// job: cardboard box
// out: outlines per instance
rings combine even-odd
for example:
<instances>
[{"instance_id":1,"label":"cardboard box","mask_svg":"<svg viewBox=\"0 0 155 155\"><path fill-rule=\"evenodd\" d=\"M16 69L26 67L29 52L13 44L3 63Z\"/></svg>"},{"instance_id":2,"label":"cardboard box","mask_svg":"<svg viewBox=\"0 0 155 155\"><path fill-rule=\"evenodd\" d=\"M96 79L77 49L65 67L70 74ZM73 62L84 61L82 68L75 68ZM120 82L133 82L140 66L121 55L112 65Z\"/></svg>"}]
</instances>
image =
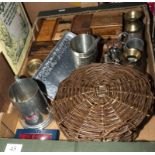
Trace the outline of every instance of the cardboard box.
<instances>
[{"instance_id":1,"label":"cardboard box","mask_svg":"<svg viewBox=\"0 0 155 155\"><path fill-rule=\"evenodd\" d=\"M73 19L80 11L80 14L86 14L90 12L93 13L98 13L102 12L104 15L104 13L108 13L108 14L117 12L118 13L122 13L126 12L130 10L142 10L145 16L144 20L145 26L145 39L147 47L146 49L147 55L147 73L149 73L155 81L155 66L154 61L155 63L153 52L150 33L150 18L149 13L147 7L147 5L139 3L133 3L125 4L119 3L121 4L109 4L108 7L102 6L94 8L95 7L87 8L82 8L68 9L61 11L57 10L49 12L41 12L36 20L34 25L32 29L33 31L33 41L34 41L38 40L36 39L41 29L43 21L49 19L54 20L52 19L58 18L58 19L62 18L68 21ZM5 93L4 95L6 99L7 103L4 103L9 105L7 109L4 111L0 113L0 137L2 138L13 138L15 132L17 128L22 128L19 121L19 116L18 112L14 109L11 103L9 103L9 99L7 95ZM137 141L146 141L150 142L155 141L155 116L153 116L146 124L142 130L141 131L138 138L137 137ZM5 61L3 65L5 70L0 70L0 75L6 73L6 70L9 70L7 74L7 77L11 77L11 80L14 76L14 75L5 59L4 59L3 55L0 55L0 60ZM24 62L24 64L19 73L19 75L24 75L28 59L31 54L31 42L30 45L27 49L27 53ZM58 127L55 121L54 121L46 128L54 129L58 129ZM60 140L66 141L67 140L65 136L64 136L62 132L60 132ZM9 89L9 85L12 81L10 83L5 84L7 90ZM57 145L61 143L67 144L64 142L60 141L60 143L58 141ZM2 83L4 78L0 79L0 83ZM98 145L97 143L93 142L93 145ZM81 147L81 151L86 149ZM72 149L73 152L77 149ZM50 36L50 41L52 41ZM45 145L43 144L45 146L47 142L45 142ZM4 139L0 139L0 141L2 140ZM81 144L79 143L79 145L83 145ZM89 145L89 142L88 144L85 145ZM72 145L71 142L70 145Z\"/></svg>"}]
</instances>

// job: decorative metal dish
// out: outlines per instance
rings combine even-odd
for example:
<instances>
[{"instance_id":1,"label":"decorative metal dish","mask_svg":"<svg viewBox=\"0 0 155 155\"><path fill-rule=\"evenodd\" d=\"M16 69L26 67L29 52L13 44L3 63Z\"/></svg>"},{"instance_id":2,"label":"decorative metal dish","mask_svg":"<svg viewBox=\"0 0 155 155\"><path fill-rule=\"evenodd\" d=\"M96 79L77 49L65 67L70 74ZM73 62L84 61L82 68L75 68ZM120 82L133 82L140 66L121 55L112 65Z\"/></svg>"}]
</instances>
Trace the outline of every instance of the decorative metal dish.
<instances>
[{"instance_id":1,"label":"decorative metal dish","mask_svg":"<svg viewBox=\"0 0 155 155\"><path fill-rule=\"evenodd\" d=\"M48 56L44 61L33 78L39 80L45 84L47 92L47 94L50 99L54 99L60 82L70 75L70 74L75 68L74 62L72 56L70 49L70 40L76 36L74 33L69 32L68 31L56 45L52 50Z\"/></svg>"}]
</instances>

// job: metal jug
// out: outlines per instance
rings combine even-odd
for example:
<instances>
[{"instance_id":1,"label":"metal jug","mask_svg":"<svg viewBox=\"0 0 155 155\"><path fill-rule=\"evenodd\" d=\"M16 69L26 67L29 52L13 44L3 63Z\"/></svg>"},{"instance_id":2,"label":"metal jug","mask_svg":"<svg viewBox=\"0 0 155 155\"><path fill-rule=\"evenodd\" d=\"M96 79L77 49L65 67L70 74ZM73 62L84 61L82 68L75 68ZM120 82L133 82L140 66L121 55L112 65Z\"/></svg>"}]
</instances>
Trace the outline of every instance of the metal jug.
<instances>
[{"instance_id":1,"label":"metal jug","mask_svg":"<svg viewBox=\"0 0 155 155\"><path fill-rule=\"evenodd\" d=\"M35 81L31 78L16 78L15 82L10 86L9 92L9 96L11 101L17 108L21 114L21 123L24 128L32 128L41 129L45 127L51 122L52 118L50 107L48 104L47 100L41 91L36 81Z\"/></svg>"}]
</instances>

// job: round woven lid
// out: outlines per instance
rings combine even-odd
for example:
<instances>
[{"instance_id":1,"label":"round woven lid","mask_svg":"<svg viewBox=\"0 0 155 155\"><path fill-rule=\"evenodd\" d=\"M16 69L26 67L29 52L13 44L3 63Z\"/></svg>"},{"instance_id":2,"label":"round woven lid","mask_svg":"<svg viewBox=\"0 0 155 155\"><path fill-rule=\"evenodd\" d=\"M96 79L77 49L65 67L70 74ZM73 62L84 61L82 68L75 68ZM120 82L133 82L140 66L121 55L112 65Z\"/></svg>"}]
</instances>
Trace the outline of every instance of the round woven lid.
<instances>
[{"instance_id":1,"label":"round woven lid","mask_svg":"<svg viewBox=\"0 0 155 155\"><path fill-rule=\"evenodd\" d=\"M60 84L57 94L56 99L53 103L53 110L55 118L61 130L66 136L69 140L82 141L90 140L99 141L130 141L135 139L137 135L136 129L146 116L152 106L153 100L153 94L151 91L151 86L147 77L147 76L136 70L128 66L117 65L111 64L92 64L80 68L76 70L66 79Z\"/></svg>"}]
</instances>

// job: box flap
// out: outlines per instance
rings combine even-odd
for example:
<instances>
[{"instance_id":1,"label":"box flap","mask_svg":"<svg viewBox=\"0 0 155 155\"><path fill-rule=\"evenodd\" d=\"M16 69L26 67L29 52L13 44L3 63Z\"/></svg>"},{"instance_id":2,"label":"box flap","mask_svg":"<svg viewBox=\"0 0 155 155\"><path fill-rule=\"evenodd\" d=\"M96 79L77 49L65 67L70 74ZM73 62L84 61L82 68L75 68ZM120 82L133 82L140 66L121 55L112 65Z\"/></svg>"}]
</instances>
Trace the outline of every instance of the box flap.
<instances>
[{"instance_id":1,"label":"box flap","mask_svg":"<svg viewBox=\"0 0 155 155\"><path fill-rule=\"evenodd\" d=\"M13 112L11 113L0 113L0 137L7 138L12 138L14 136L16 129L17 124L19 120L19 115L18 111L14 108Z\"/></svg>"},{"instance_id":2,"label":"box flap","mask_svg":"<svg viewBox=\"0 0 155 155\"><path fill-rule=\"evenodd\" d=\"M14 79L14 75L11 69L7 63L5 59L1 53L0 55L0 112L6 112L8 108L10 103L8 93L10 84L13 83Z\"/></svg>"},{"instance_id":3,"label":"box flap","mask_svg":"<svg viewBox=\"0 0 155 155\"><path fill-rule=\"evenodd\" d=\"M5 3L1 2L0 5L0 47L1 51L4 55L5 57L12 69L15 74L18 74L21 68L29 48L29 46L32 36L32 30L30 24L26 15L23 7L21 3L17 3L13 2L9 3Z\"/></svg>"}]
</instances>

